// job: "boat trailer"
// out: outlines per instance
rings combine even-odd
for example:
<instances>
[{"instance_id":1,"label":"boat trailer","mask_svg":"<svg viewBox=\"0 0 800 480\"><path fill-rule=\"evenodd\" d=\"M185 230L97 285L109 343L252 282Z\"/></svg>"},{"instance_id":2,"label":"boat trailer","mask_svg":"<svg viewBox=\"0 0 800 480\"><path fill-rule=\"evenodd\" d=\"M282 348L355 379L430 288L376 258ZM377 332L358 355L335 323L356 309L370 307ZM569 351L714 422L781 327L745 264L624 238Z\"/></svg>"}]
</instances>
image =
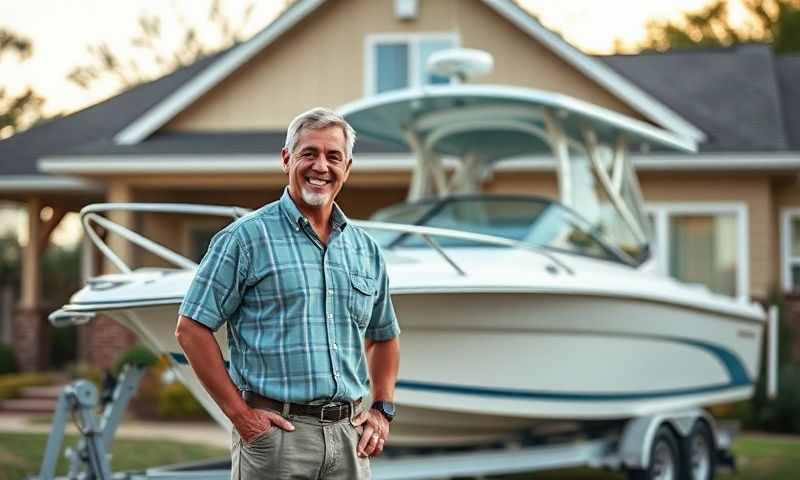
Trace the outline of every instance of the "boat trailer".
<instances>
[{"instance_id":1,"label":"boat trailer","mask_svg":"<svg viewBox=\"0 0 800 480\"><path fill-rule=\"evenodd\" d=\"M683 467L690 468L698 461L696 452L692 452L693 434L699 425L703 425L711 442L706 445L708 457L707 467L713 472L714 464L736 467L730 451L734 430L729 426L720 427L708 413L701 409L691 409L684 412L645 416L618 422L611 422L606 430L597 432L578 432L566 439L522 437L515 441L462 449L434 449L388 448L382 456L371 461L372 477L376 480L412 480L474 477L479 478L489 475L524 473L579 467L600 468L618 471L627 471L631 479L673 478L680 480L685 476L663 476L663 460L658 454L665 430L681 445ZM103 406L96 385L86 380L79 380L65 387L60 394L38 479L49 480L54 478L108 480L226 480L230 478L230 460L220 460L151 468L136 472L112 472L109 455L115 434L125 409L136 391L144 372L144 367L128 365L123 370ZM64 453L70 464L66 477L55 477L56 468L69 417L76 421L80 437L76 446L67 448ZM102 406L102 414L98 417L95 412Z\"/></svg>"}]
</instances>

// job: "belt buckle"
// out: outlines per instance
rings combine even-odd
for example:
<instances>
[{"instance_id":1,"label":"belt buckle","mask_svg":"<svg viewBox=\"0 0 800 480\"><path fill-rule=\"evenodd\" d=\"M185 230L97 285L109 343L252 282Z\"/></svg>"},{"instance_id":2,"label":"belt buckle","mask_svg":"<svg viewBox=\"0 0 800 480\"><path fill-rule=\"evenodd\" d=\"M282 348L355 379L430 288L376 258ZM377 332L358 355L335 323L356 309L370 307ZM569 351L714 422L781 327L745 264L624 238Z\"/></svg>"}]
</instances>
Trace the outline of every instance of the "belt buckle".
<instances>
[{"instance_id":1,"label":"belt buckle","mask_svg":"<svg viewBox=\"0 0 800 480\"><path fill-rule=\"evenodd\" d=\"M320 410L320 415L319 419L322 423L326 421L324 417L326 409L335 407L341 409L342 407L341 403L337 402L330 402L330 403L323 405Z\"/></svg>"}]
</instances>

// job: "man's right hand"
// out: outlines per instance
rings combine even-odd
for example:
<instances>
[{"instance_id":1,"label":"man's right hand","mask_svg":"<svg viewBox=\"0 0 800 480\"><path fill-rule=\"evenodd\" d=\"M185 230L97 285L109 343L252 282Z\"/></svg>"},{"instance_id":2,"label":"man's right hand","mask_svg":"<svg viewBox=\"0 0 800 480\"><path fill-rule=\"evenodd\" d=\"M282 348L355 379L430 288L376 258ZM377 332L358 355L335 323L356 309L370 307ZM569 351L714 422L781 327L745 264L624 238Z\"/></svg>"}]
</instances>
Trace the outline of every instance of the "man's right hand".
<instances>
[{"instance_id":1,"label":"man's right hand","mask_svg":"<svg viewBox=\"0 0 800 480\"><path fill-rule=\"evenodd\" d=\"M250 409L249 415L243 417L243 420L234 423L234 426L244 442L249 444L259 436L268 432L273 428L280 428L287 431L293 431L295 428L293 424L278 414L273 412L259 409Z\"/></svg>"}]
</instances>

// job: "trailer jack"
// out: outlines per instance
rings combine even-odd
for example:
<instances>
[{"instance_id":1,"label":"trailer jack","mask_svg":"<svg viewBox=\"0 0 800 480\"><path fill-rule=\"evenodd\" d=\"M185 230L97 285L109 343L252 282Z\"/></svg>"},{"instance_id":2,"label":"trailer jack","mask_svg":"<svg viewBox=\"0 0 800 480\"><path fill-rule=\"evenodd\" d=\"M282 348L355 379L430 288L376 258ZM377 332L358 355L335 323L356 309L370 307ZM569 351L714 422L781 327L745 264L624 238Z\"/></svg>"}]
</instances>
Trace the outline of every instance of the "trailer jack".
<instances>
[{"instance_id":1,"label":"trailer jack","mask_svg":"<svg viewBox=\"0 0 800 480\"><path fill-rule=\"evenodd\" d=\"M142 366L125 365L113 389L110 400L104 403L102 414L98 417L96 412L101 404L97 389L94 384L86 380L78 380L64 387L59 396L39 475L39 480L54 480L59 455L64 439L67 422L71 417L75 422L80 436L76 446L67 448L64 453L69 462L68 479L82 478L96 480L109 480L112 476L109 453L115 434L127 405L137 389L145 370Z\"/></svg>"}]
</instances>

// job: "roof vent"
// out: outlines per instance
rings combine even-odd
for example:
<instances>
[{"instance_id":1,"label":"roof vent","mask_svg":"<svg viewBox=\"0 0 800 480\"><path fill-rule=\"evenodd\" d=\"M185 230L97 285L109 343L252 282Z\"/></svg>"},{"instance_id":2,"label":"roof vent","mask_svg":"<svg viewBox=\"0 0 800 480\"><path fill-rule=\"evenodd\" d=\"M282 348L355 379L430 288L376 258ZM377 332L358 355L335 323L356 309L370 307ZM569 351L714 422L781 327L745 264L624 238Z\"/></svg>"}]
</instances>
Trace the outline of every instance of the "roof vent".
<instances>
[{"instance_id":1,"label":"roof vent","mask_svg":"<svg viewBox=\"0 0 800 480\"><path fill-rule=\"evenodd\" d=\"M426 69L433 74L456 79L462 82L475 77L489 74L493 69L494 64L492 55L482 50L457 48L438 51L430 55L426 64Z\"/></svg>"},{"instance_id":2,"label":"roof vent","mask_svg":"<svg viewBox=\"0 0 800 480\"><path fill-rule=\"evenodd\" d=\"M413 20L417 18L418 12L418 0L394 0L394 4L395 16L400 20Z\"/></svg>"}]
</instances>

